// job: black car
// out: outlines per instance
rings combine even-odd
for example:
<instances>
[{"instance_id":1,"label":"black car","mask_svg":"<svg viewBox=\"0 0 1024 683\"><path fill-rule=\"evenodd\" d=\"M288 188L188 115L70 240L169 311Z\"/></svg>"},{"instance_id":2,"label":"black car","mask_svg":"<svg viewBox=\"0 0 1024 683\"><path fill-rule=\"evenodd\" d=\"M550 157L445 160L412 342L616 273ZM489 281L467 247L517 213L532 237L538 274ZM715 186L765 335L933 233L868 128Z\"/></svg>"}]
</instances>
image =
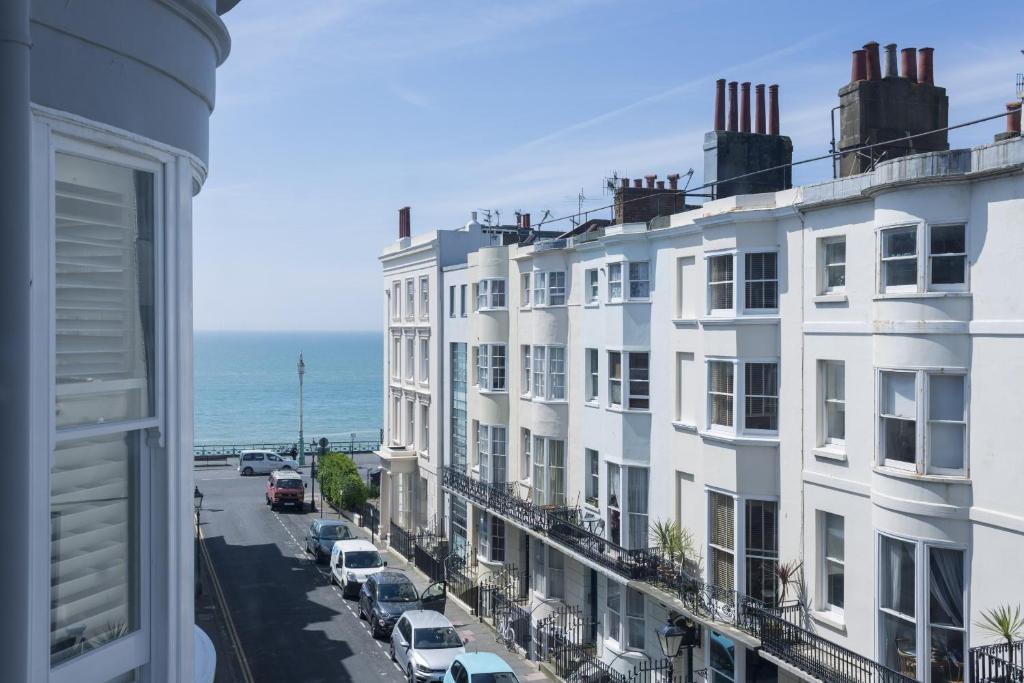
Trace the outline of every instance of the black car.
<instances>
[{"instance_id":1,"label":"black car","mask_svg":"<svg viewBox=\"0 0 1024 683\"><path fill-rule=\"evenodd\" d=\"M313 555L317 563L327 561L330 557L334 542L338 540L345 540L355 538L347 525L342 522L334 520L314 519L310 525L305 540L305 551Z\"/></svg>"},{"instance_id":2,"label":"black car","mask_svg":"<svg viewBox=\"0 0 1024 683\"><path fill-rule=\"evenodd\" d=\"M435 583L427 586L421 594L412 582L403 572L385 570L371 575L363 584L359 594L359 618L368 619L373 637L383 637L389 635L395 624L404 612L411 610L433 610L443 614L446 606L446 591L443 583Z\"/></svg>"}]
</instances>

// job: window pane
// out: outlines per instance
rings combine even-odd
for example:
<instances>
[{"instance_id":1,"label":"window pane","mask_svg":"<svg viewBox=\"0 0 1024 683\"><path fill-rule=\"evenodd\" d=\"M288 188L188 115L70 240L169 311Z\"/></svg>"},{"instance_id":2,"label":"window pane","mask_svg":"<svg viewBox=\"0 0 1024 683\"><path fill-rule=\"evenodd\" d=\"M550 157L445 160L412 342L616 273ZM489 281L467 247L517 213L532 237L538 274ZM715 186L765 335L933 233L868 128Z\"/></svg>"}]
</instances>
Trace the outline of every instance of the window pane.
<instances>
[{"instance_id":1,"label":"window pane","mask_svg":"<svg viewBox=\"0 0 1024 683\"><path fill-rule=\"evenodd\" d=\"M892 418L883 418L882 422L884 445L884 459L910 463L915 463L916 439L916 423L911 420L903 420Z\"/></svg>"},{"instance_id":2,"label":"window pane","mask_svg":"<svg viewBox=\"0 0 1024 683\"><path fill-rule=\"evenodd\" d=\"M777 308L777 253L750 253L745 256L746 271L745 275L746 285L745 307L749 309L772 309Z\"/></svg>"},{"instance_id":3,"label":"window pane","mask_svg":"<svg viewBox=\"0 0 1024 683\"><path fill-rule=\"evenodd\" d=\"M129 419L154 415L154 174L57 153L55 191L56 427Z\"/></svg>"},{"instance_id":4,"label":"window pane","mask_svg":"<svg viewBox=\"0 0 1024 683\"><path fill-rule=\"evenodd\" d=\"M845 363L841 361L827 361L825 365L826 369L826 398L836 400L845 400Z\"/></svg>"},{"instance_id":5,"label":"window pane","mask_svg":"<svg viewBox=\"0 0 1024 683\"><path fill-rule=\"evenodd\" d=\"M629 407L635 409L647 409L649 405L649 357L647 353L632 353L628 354L629 372Z\"/></svg>"},{"instance_id":6,"label":"window pane","mask_svg":"<svg viewBox=\"0 0 1024 683\"><path fill-rule=\"evenodd\" d=\"M929 552L930 572L930 620L932 625L942 625L960 628L964 626L963 604L964 588L964 559L962 550L943 548L931 548Z\"/></svg>"},{"instance_id":7,"label":"window pane","mask_svg":"<svg viewBox=\"0 0 1024 683\"><path fill-rule=\"evenodd\" d=\"M128 634L138 628L139 589L138 540L138 471L140 432L71 440L59 445L54 452L51 476L51 603L50 611L51 663L55 664Z\"/></svg>"},{"instance_id":8,"label":"window pane","mask_svg":"<svg viewBox=\"0 0 1024 683\"><path fill-rule=\"evenodd\" d=\"M710 376L709 383L709 388L711 403L711 424L730 427L733 425L733 379L734 367L732 363L722 362L710 362L709 367Z\"/></svg>"},{"instance_id":9,"label":"window pane","mask_svg":"<svg viewBox=\"0 0 1024 683\"><path fill-rule=\"evenodd\" d=\"M844 561L844 537L845 533L844 524L844 518L840 516L826 513L825 516L825 552L827 557L839 561Z\"/></svg>"},{"instance_id":10,"label":"window pane","mask_svg":"<svg viewBox=\"0 0 1024 683\"><path fill-rule=\"evenodd\" d=\"M881 613L882 645L885 651L883 662L886 666L912 678L916 677L916 629L915 624L887 613Z\"/></svg>"},{"instance_id":11,"label":"window pane","mask_svg":"<svg viewBox=\"0 0 1024 683\"><path fill-rule=\"evenodd\" d=\"M745 365L746 373L746 401L745 428L750 429L777 430L778 404L777 400L778 388L777 365L773 363L749 363Z\"/></svg>"},{"instance_id":12,"label":"window pane","mask_svg":"<svg viewBox=\"0 0 1024 683\"><path fill-rule=\"evenodd\" d=\"M966 257L962 256L952 256L950 257L933 257L931 260L931 283L940 285L947 284L963 284L965 280L965 263Z\"/></svg>"},{"instance_id":13,"label":"window pane","mask_svg":"<svg viewBox=\"0 0 1024 683\"><path fill-rule=\"evenodd\" d=\"M934 626L931 630L931 683L950 683L964 680L964 664L965 658L964 631L954 630ZM1019 661L1013 662L1019 666Z\"/></svg>"},{"instance_id":14,"label":"window pane","mask_svg":"<svg viewBox=\"0 0 1024 683\"><path fill-rule=\"evenodd\" d=\"M826 583L827 593L826 600L828 604L838 608L843 608L845 603L844 596L845 581L844 578L844 568L842 564L827 559L825 563L827 573L826 578Z\"/></svg>"},{"instance_id":15,"label":"window pane","mask_svg":"<svg viewBox=\"0 0 1024 683\"><path fill-rule=\"evenodd\" d=\"M929 375L929 418L935 420L947 420L960 421L964 420L964 377L960 375Z\"/></svg>"},{"instance_id":16,"label":"window pane","mask_svg":"<svg viewBox=\"0 0 1024 683\"><path fill-rule=\"evenodd\" d=\"M883 372L882 377L883 390L882 395L882 410L883 414L912 419L916 418L915 375L911 373L901 373Z\"/></svg>"},{"instance_id":17,"label":"window pane","mask_svg":"<svg viewBox=\"0 0 1024 683\"><path fill-rule=\"evenodd\" d=\"M962 424L932 423L930 427L930 437L929 450L931 466L946 469L963 469L964 441L964 432L965 428Z\"/></svg>"},{"instance_id":18,"label":"window pane","mask_svg":"<svg viewBox=\"0 0 1024 683\"><path fill-rule=\"evenodd\" d=\"M912 618L915 614L915 549L913 544L885 536L881 538L880 567L880 606Z\"/></svg>"},{"instance_id":19,"label":"window pane","mask_svg":"<svg viewBox=\"0 0 1024 683\"><path fill-rule=\"evenodd\" d=\"M916 274L917 264L915 259L905 259L885 262L885 272L884 285L890 286L912 285L916 283Z\"/></svg>"},{"instance_id":20,"label":"window pane","mask_svg":"<svg viewBox=\"0 0 1024 683\"><path fill-rule=\"evenodd\" d=\"M826 265L845 264L846 258L846 244L845 240L829 242L825 246L825 261Z\"/></svg>"},{"instance_id":21,"label":"window pane","mask_svg":"<svg viewBox=\"0 0 1024 683\"><path fill-rule=\"evenodd\" d=\"M931 228L930 252L934 255L941 254L962 254L966 252L965 241L965 227L961 225L956 226L936 226Z\"/></svg>"},{"instance_id":22,"label":"window pane","mask_svg":"<svg viewBox=\"0 0 1024 683\"><path fill-rule=\"evenodd\" d=\"M892 230L886 231L883 236L883 256L887 257L900 256L911 256L916 255L916 228L907 228L909 229Z\"/></svg>"},{"instance_id":23,"label":"window pane","mask_svg":"<svg viewBox=\"0 0 1024 683\"><path fill-rule=\"evenodd\" d=\"M630 298L647 298L649 295L649 262L629 263Z\"/></svg>"}]
</instances>

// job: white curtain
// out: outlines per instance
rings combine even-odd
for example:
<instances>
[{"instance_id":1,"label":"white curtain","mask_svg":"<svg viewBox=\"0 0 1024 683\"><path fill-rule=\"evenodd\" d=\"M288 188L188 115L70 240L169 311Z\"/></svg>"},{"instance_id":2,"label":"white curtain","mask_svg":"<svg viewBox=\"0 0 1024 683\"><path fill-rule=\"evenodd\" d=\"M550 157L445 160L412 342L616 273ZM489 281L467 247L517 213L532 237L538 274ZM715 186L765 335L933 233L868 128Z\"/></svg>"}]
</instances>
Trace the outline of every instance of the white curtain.
<instances>
[{"instance_id":1,"label":"white curtain","mask_svg":"<svg viewBox=\"0 0 1024 683\"><path fill-rule=\"evenodd\" d=\"M629 525L628 548L633 549L647 547L648 529L648 473L645 468L627 467L627 499L626 503L628 514Z\"/></svg>"},{"instance_id":2,"label":"white curtain","mask_svg":"<svg viewBox=\"0 0 1024 683\"><path fill-rule=\"evenodd\" d=\"M959 627L963 627L963 602L964 586L963 553L959 550L932 548L930 552L930 566L931 570L930 593L932 604L930 619L932 623Z\"/></svg>"}]
</instances>

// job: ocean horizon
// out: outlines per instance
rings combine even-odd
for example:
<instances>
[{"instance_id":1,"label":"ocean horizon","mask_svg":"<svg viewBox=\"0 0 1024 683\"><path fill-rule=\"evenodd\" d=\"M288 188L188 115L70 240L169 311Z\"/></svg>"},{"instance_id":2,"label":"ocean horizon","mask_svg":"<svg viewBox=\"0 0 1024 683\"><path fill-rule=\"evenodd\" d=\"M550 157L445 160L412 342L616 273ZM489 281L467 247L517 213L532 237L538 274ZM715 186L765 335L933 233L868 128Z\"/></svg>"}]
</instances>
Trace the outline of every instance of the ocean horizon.
<instances>
[{"instance_id":1,"label":"ocean horizon","mask_svg":"<svg viewBox=\"0 0 1024 683\"><path fill-rule=\"evenodd\" d=\"M300 351L304 358L304 436L308 442L323 437L333 440L347 440L354 432L357 438L376 438L382 425L382 333L377 331L355 332L273 332L195 331L194 336L194 440L196 444L234 443L297 442L299 426L299 394L297 364Z\"/></svg>"}]
</instances>

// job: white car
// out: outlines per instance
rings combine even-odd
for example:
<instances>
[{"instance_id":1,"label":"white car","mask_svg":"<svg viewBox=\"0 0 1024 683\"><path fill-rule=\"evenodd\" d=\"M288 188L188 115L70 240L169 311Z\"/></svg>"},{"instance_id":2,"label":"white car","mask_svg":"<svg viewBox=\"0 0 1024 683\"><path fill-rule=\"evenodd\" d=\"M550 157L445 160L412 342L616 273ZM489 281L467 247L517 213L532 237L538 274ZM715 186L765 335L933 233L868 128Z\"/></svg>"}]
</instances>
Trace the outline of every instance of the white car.
<instances>
[{"instance_id":1,"label":"white car","mask_svg":"<svg viewBox=\"0 0 1024 683\"><path fill-rule=\"evenodd\" d=\"M384 569L387 563L383 559L375 546L370 542L363 539L336 540L332 548L329 567L330 571L330 582L341 587L343 596L350 597L358 595L361 586L368 576Z\"/></svg>"},{"instance_id":2,"label":"white car","mask_svg":"<svg viewBox=\"0 0 1024 683\"><path fill-rule=\"evenodd\" d=\"M463 642L451 623L444 615L432 610L412 610L404 613L391 633L390 654L392 659L406 675L410 682L440 682L456 656L466 652Z\"/></svg>"},{"instance_id":3,"label":"white car","mask_svg":"<svg viewBox=\"0 0 1024 683\"><path fill-rule=\"evenodd\" d=\"M281 455L272 451L260 450L249 450L240 452L238 470L241 475L246 476L258 474L268 474L275 470L292 470L296 471L300 469L296 460L288 456Z\"/></svg>"}]
</instances>

